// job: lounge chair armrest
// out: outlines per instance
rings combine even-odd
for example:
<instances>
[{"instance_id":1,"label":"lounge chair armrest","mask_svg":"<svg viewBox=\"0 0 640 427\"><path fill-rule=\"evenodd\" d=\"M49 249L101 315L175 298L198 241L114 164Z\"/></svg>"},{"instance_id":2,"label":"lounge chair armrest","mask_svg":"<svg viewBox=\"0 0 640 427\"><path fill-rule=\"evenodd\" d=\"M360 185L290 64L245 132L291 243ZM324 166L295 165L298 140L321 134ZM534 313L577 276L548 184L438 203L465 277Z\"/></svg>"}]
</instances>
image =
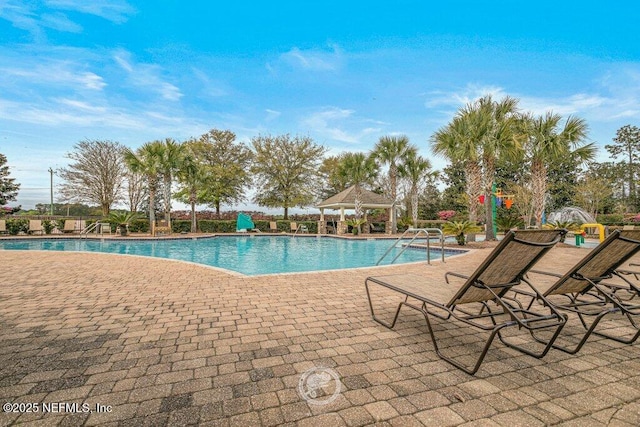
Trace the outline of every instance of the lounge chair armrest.
<instances>
[{"instance_id":1,"label":"lounge chair armrest","mask_svg":"<svg viewBox=\"0 0 640 427\"><path fill-rule=\"evenodd\" d=\"M445 281L448 285L450 283L448 277L450 275L456 277L458 277L464 279L468 279L469 277L470 276L466 275L460 273L450 272L446 272L444 278L445 276Z\"/></svg>"},{"instance_id":2,"label":"lounge chair armrest","mask_svg":"<svg viewBox=\"0 0 640 427\"><path fill-rule=\"evenodd\" d=\"M529 273L534 273L538 274L551 276L559 278L563 277L563 275L561 274L550 272L539 270L535 270L531 269L533 270L529 270Z\"/></svg>"},{"instance_id":3,"label":"lounge chair armrest","mask_svg":"<svg viewBox=\"0 0 640 427\"><path fill-rule=\"evenodd\" d=\"M529 297L536 298L537 296L538 295L534 292L529 291L521 289L519 289L515 287L514 287L510 289L510 292L520 295L525 295Z\"/></svg>"},{"instance_id":4,"label":"lounge chair armrest","mask_svg":"<svg viewBox=\"0 0 640 427\"><path fill-rule=\"evenodd\" d=\"M598 284L602 286L603 287L605 287L609 289L614 292L618 291L619 290L634 291L628 287L630 286L623 284L616 283L606 282L603 281Z\"/></svg>"},{"instance_id":5,"label":"lounge chair armrest","mask_svg":"<svg viewBox=\"0 0 640 427\"><path fill-rule=\"evenodd\" d=\"M640 266L640 263L631 263L628 265L633 266Z\"/></svg>"},{"instance_id":6,"label":"lounge chair armrest","mask_svg":"<svg viewBox=\"0 0 640 427\"><path fill-rule=\"evenodd\" d=\"M620 274L627 275L640 275L640 271L636 270L617 269L616 272Z\"/></svg>"}]
</instances>

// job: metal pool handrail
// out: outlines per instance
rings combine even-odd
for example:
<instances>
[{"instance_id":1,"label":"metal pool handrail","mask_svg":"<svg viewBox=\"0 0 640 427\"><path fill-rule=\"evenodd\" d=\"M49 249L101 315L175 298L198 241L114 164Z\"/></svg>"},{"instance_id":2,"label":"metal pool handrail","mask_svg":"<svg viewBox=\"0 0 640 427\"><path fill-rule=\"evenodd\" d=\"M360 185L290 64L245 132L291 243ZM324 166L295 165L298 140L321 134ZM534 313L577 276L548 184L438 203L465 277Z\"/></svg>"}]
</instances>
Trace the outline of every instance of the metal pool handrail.
<instances>
[{"instance_id":1,"label":"metal pool handrail","mask_svg":"<svg viewBox=\"0 0 640 427\"><path fill-rule=\"evenodd\" d=\"M439 234L440 240L442 262L445 262L444 249L444 235L440 229L436 228L408 228L388 249L382 257L377 261L376 266L380 264L382 261L401 240L410 233L414 233L413 238L407 244L403 246L400 252L395 256L391 262L392 265L404 251L422 234L426 235L427 247L427 261L430 266L430 232L434 232Z\"/></svg>"},{"instance_id":2,"label":"metal pool handrail","mask_svg":"<svg viewBox=\"0 0 640 427\"><path fill-rule=\"evenodd\" d=\"M80 236L83 237L87 237L88 234L96 229L99 223L100 222L95 222L91 224L90 224L83 229L80 233Z\"/></svg>"}]
</instances>

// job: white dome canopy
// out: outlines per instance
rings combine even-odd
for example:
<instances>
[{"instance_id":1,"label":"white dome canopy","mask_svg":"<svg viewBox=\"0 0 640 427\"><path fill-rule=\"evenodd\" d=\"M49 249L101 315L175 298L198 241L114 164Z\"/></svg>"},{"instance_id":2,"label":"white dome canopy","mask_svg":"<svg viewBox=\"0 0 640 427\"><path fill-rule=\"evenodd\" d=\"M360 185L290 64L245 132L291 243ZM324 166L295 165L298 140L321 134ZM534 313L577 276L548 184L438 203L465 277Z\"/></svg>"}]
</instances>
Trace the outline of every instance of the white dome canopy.
<instances>
[{"instance_id":1,"label":"white dome canopy","mask_svg":"<svg viewBox=\"0 0 640 427\"><path fill-rule=\"evenodd\" d=\"M547 217L547 222L573 222L585 224L586 223L595 223L596 221L593 216L582 209L578 207L565 207L557 211L550 213Z\"/></svg>"}]
</instances>

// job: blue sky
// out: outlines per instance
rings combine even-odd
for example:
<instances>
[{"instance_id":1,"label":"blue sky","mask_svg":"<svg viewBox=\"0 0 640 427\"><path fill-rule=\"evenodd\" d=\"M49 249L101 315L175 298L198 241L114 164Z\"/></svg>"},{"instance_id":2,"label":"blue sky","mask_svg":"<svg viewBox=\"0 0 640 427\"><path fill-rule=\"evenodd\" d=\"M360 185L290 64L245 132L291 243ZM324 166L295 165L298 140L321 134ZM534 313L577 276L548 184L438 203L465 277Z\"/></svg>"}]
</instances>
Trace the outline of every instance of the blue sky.
<instances>
[{"instance_id":1,"label":"blue sky","mask_svg":"<svg viewBox=\"0 0 640 427\"><path fill-rule=\"evenodd\" d=\"M0 0L0 153L7 155L12 174L22 185L18 202L26 207L49 202L49 169L66 166L65 154L84 138L115 140L135 149L146 141L171 137L181 141L214 128L233 130L240 141L248 143L252 136L284 133L308 135L334 152L369 150L382 135L406 134L439 169L446 163L430 154L427 141L434 131L447 123L458 108L484 94L519 97L521 108L539 114L549 111L582 117L590 124L590 140L601 146L610 143L617 129L626 124L640 125L640 33L637 28L640 6L637 2L552 1L522 2L329 1L317 2L285 1L265 2L78 0ZM599 159L607 158L603 148Z\"/></svg>"}]
</instances>

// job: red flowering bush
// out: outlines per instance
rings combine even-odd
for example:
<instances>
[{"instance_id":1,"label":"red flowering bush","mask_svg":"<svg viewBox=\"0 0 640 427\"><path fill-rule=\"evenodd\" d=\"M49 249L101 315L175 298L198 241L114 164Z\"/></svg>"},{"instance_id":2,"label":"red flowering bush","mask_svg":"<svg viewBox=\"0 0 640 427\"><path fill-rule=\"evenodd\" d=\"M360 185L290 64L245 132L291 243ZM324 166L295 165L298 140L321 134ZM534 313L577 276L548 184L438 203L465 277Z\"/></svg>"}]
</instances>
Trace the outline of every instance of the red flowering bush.
<instances>
[{"instance_id":1,"label":"red flowering bush","mask_svg":"<svg viewBox=\"0 0 640 427\"><path fill-rule=\"evenodd\" d=\"M439 211L437 214L439 219L442 220L447 221L449 220L456 215L456 211L450 210L447 210L443 211Z\"/></svg>"}]
</instances>

